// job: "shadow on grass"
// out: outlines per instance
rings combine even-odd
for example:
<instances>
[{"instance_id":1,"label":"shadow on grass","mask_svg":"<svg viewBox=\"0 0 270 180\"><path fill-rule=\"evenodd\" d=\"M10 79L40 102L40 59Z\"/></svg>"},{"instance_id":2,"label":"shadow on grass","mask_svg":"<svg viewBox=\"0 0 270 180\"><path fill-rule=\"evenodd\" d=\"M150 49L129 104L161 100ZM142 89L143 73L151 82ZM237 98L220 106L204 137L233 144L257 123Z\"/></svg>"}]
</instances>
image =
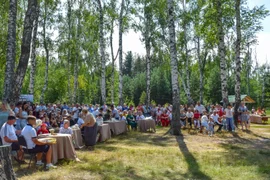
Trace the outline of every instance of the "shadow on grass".
<instances>
[{"instance_id":1,"label":"shadow on grass","mask_svg":"<svg viewBox=\"0 0 270 180\"><path fill-rule=\"evenodd\" d=\"M183 155L188 166L188 173L183 175L187 178L196 179L210 180L211 178L202 172L201 171L198 163L195 158L189 150L184 140L183 136L178 136L177 135L176 140L179 146L179 148Z\"/></svg>"}]
</instances>

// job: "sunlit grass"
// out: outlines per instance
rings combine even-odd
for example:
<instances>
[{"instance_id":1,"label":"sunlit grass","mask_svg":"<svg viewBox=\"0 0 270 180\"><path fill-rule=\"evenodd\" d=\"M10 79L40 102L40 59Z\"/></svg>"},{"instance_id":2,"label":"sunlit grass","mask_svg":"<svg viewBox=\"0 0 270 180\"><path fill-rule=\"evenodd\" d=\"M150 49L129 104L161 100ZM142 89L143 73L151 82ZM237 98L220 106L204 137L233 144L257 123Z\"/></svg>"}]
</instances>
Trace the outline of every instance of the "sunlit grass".
<instances>
[{"instance_id":1,"label":"sunlit grass","mask_svg":"<svg viewBox=\"0 0 270 180\"><path fill-rule=\"evenodd\" d=\"M94 151L90 151L82 150L76 152L82 163L74 162L62 161L56 170L45 171L38 171L32 168L28 171L26 166L22 166L20 170L15 166L19 179L55 179L59 180L66 179L154 179L218 179L270 179L270 144L268 135L263 133L268 131L268 128L253 127L262 125L252 125L252 131L248 132L226 133L228 132L217 133L214 137L210 137L192 132L192 136L183 130L183 136L177 138L169 135L164 136L164 134L169 128L158 128L157 133L149 133L129 132L125 135L116 136L104 143L97 144Z\"/></svg>"}]
</instances>

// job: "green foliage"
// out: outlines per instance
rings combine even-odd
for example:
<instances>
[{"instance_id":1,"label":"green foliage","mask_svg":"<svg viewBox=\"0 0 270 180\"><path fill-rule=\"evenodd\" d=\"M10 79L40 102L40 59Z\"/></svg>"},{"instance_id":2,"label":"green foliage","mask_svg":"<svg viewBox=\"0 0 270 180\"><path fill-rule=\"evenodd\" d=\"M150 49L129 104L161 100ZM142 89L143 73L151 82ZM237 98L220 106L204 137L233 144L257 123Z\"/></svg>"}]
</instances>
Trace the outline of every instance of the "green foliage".
<instances>
[{"instance_id":1,"label":"green foliage","mask_svg":"<svg viewBox=\"0 0 270 180\"><path fill-rule=\"evenodd\" d=\"M146 102L146 92L144 90L141 94L140 99L140 104L145 104Z\"/></svg>"}]
</instances>

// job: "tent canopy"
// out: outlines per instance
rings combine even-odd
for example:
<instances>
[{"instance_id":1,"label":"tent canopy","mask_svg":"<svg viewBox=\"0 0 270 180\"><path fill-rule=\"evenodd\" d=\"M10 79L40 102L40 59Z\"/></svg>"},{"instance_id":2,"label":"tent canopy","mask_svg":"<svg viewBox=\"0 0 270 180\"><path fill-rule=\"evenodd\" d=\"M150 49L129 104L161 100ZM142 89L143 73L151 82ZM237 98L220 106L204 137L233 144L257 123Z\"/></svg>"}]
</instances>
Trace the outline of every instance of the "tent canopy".
<instances>
[{"instance_id":1,"label":"tent canopy","mask_svg":"<svg viewBox=\"0 0 270 180\"><path fill-rule=\"evenodd\" d=\"M241 95L241 102L248 103L255 103L255 102L250 96L246 95ZM228 95L229 104L230 103L235 103L235 95Z\"/></svg>"}]
</instances>

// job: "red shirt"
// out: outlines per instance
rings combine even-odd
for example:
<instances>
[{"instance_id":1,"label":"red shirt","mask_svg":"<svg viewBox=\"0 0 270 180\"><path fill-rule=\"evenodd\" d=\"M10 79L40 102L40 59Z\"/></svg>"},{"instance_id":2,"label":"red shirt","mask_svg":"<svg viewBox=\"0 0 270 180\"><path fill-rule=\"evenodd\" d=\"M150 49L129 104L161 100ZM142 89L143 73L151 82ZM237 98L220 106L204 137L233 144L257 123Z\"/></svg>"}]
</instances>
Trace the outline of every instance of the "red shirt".
<instances>
[{"instance_id":1,"label":"red shirt","mask_svg":"<svg viewBox=\"0 0 270 180\"><path fill-rule=\"evenodd\" d=\"M46 129L44 131L41 127L37 132L38 136L40 134L45 134L50 132Z\"/></svg>"},{"instance_id":2,"label":"red shirt","mask_svg":"<svg viewBox=\"0 0 270 180\"><path fill-rule=\"evenodd\" d=\"M200 117L200 113L196 112L194 114L194 119L199 119Z\"/></svg>"},{"instance_id":3,"label":"red shirt","mask_svg":"<svg viewBox=\"0 0 270 180\"><path fill-rule=\"evenodd\" d=\"M162 113L160 117L162 120L168 120L168 114Z\"/></svg>"},{"instance_id":4,"label":"red shirt","mask_svg":"<svg viewBox=\"0 0 270 180\"><path fill-rule=\"evenodd\" d=\"M221 117L225 114L224 113L221 108L220 108L218 112L219 117Z\"/></svg>"}]
</instances>

